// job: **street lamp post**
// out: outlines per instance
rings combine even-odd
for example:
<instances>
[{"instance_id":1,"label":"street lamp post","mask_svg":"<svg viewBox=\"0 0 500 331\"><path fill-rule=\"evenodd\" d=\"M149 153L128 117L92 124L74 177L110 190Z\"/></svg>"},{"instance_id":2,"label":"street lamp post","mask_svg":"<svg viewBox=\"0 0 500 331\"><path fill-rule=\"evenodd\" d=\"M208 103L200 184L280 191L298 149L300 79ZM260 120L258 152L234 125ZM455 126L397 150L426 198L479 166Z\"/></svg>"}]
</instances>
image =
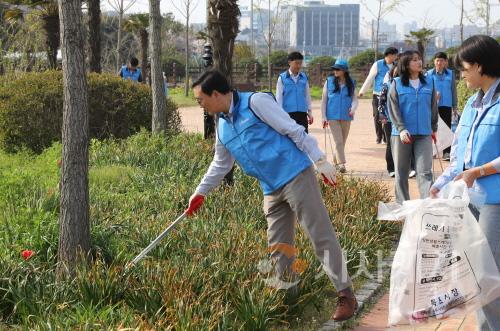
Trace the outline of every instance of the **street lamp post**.
<instances>
[{"instance_id":1,"label":"street lamp post","mask_svg":"<svg viewBox=\"0 0 500 331\"><path fill-rule=\"evenodd\" d=\"M204 139L215 138L215 126L214 117L204 110ZM204 45L204 53L202 56L204 66L205 70L209 70L213 64L213 58L212 47L207 41Z\"/></svg>"}]
</instances>

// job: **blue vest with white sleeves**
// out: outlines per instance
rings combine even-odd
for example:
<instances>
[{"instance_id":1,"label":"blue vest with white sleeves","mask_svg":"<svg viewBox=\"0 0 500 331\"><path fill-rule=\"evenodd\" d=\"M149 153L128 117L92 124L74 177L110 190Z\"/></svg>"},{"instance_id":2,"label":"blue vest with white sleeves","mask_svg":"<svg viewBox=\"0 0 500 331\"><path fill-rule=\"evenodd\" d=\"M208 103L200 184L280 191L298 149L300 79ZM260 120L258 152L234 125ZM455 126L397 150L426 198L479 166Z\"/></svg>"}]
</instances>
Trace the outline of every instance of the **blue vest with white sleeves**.
<instances>
[{"instance_id":1,"label":"blue vest with white sleeves","mask_svg":"<svg viewBox=\"0 0 500 331\"><path fill-rule=\"evenodd\" d=\"M384 78L386 74L390 69L388 65L385 61L384 59L381 59L376 62L377 64L377 74L374 81L373 92L378 93L380 93L382 88Z\"/></svg>"},{"instance_id":2,"label":"blue vest with white sleeves","mask_svg":"<svg viewBox=\"0 0 500 331\"><path fill-rule=\"evenodd\" d=\"M282 107L287 113L296 112L308 112L308 107L306 97L306 90L308 79L305 73L300 72L297 82L293 80L288 70L280 74L281 81L283 85L283 103Z\"/></svg>"},{"instance_id":3,"label":"blue vest with white sleeves","mask_svg":"<svg viewBox=\"0 0 500 331\"><path fill-rule=\"evenodd\" d=\"M294 142L287 136L282 135L257 117L250 107L250 99L254 92L233 92L233 100L232 121L222 114L218 114L219 118L217 128L218 139L232 155L245 173L258 179L262 188L264 195L268 195L284 186L313 163L308 156L298 148Z\"/></svg>"},{"instance_id":4,"label":"blue vest with white sleeves","mask_svg":"<svg viewBox=\"0 0 500 331\"><path fill-rule=\"evenodd\" d=\"M493 99L491 104L481 115L474 131L474 135L471 137L472 128L479 112L471 105L477 97L477 93L468 100L460 120L460 130L457 137L456 158L456 171L459 173L463 172L465 163L465 153L469 139L473 139L472 143L471 158L471 167L481 166L492 161L500 156L500 98L498 95L500 92L500 84L496 90L496 100ZM475 181L486 194L486 204L500 204L500 175L499 173L479 178Z\"/></svg>"}]
</instances>

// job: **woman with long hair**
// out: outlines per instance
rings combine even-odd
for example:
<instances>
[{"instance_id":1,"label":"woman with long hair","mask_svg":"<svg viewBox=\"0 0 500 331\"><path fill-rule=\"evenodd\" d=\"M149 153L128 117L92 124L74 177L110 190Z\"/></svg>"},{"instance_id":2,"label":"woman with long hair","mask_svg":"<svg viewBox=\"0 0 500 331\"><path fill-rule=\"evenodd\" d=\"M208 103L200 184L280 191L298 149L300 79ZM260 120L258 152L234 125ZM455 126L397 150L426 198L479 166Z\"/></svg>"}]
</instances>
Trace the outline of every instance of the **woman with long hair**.
<instances>
[{"instance_id":1,"label":"woman with long hair","mask_svg":"<svg viewBox=\"0 0 500 331\"><path fill-rule=\"evenodd\" d=\"M351 123L358 105L358 101L355 93L355 81L350 77L347 60L338 59L332 67L333 74L328 76L323 88L322 102L321 107L323 123L323 128L330 127L333 137L335 148L334 162L341 173L345 173L346 169L345 165L346 161L345 152L345 147Z\"/></svg>"},{"instance_id":2,"label":"woman with long hair","mask_svg":"<svg viewBox=\"0 0 500 331\"><path fill-rule=\"evenodd\" d=\"M394 78L389 93L389 115L392 121L392 132L391 143L395 165L395 192L396 198L399 203L410 199L408 183L408 178L412 156L414 157L417 181L421 199L428 197L432 181L432 142L435 138L434 134L437 130L438 114L436 95L432 80L426 80L422 68L422 58L418 51L412 50L403 53L398 64L399 77Z\"/></svg>"},{"instance_id":3,"label":"woman with long hair","mask_svg":"<svg viewBox=\"0 0 500 331\"><path fill-rule=\"evenodd\" d=\"M484 35L476 35L465 40L458 50L455 61L461 71L468 88L479 89L467 102L456 130L451 149L450 165L436 181L430 191L431 197L436 197L440 190L450 181L462 179L467 183L468 187L474 187L485 193L485 204L479 207L479 218L479 223L492 251L497 266L500 270L500 61L500 45L495 39ZM478 324L481 331L493 331L500 330L500 297L478 311Z\"/></svg>"}]
</instances>

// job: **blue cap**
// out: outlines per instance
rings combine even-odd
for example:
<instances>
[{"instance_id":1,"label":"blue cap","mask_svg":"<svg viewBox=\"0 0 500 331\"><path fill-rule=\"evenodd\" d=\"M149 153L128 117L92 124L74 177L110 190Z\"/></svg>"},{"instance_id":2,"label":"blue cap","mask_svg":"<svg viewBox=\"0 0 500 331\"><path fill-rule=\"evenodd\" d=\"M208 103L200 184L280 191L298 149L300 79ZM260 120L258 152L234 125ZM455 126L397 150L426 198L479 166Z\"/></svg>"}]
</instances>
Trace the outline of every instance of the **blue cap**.
<instances>
[{"instance_id":1,"label":"blue cap","mask_svg":"<svg viewBox=\"0 0 500 331\"><path fill-rule=\"evenodd\" d=\"M335 63L332 67L332 69L336 69L346 71L350 70L349 69L347 60L341 59L337 59Z\"/></svg>"}]
</instances>

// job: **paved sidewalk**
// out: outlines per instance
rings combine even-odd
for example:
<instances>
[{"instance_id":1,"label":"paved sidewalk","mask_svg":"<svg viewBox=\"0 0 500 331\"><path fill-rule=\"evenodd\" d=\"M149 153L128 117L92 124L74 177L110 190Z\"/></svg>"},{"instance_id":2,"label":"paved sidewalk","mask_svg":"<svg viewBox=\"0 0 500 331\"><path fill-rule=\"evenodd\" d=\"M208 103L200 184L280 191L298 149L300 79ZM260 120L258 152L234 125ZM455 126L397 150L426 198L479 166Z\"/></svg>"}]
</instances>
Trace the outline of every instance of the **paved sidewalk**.
<instances>
[{"instance_id":1,"label":"paved sidewalk","mask_svg":"<svg viewBox=\"0 0 500 331\"><path fill-rule=\"evenodd\" d=\"M371 99L361 99L348 137L346 148L347 170L350 175L367 177L376 179L386 184L392 196L394 193L394 180L388 176L386 169L384 144L376 144L372 116ZM474 314L431 324L426 324L416 327L409 327L387 328L388 306L388 296L387 294L360 320L360 326L355 328L354 331L367 331L388 330L405 331L409 330L426 331L430 330L445 331L477 331ZM203 133L203 110L198 107L186 107L180 109L183 125L186 131ZM321 127L320 101L313 101L313 108L314 122L309 131L318 140L320 148L325 150L325 132ZM415 179L409 179L411 199L419 198ZM330 141L326 135L326 151L328 159L332 160ZM435 176L439 176L441 169L439 161L434 159ZM449 162L443 162L443 167L447 166Z\"/></svg>"}]
</instances>

